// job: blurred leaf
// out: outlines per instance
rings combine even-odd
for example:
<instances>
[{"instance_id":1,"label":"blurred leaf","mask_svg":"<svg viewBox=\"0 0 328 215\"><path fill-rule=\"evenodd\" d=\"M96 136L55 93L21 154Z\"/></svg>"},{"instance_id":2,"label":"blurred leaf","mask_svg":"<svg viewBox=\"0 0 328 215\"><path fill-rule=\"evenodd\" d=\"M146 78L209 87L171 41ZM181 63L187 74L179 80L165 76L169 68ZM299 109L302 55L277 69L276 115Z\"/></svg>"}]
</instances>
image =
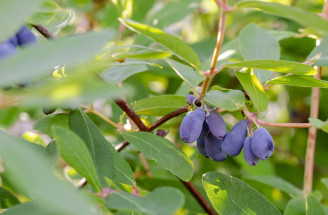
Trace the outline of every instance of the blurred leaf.
<instances>
[{"instance_id":1,"label":"blurred leaf","mask_svg":"<svg viewBox=\"0 0 328 215\"><path fill-rule=\"evenodd\" d=\"M2 213L0 214L5 215L45 215L54 215L54 214L50 212L49 208L42 208L38 207L37 203L38 202L34 200L34 201L25 202L14 206L9 208L9 209Z\"/></svg>"},{"instance_id":2,"label":"blurred leaf","mask_svg":"<svg viewBox=\"0 0 328 215\"><path fill-rule=\"evenodd\" d=\"M61 127L69 129L69 115L64 113L60 113L58 114L46 116L40 119L34 123L33 128L39 131L52 137L54 136L52 129L52 126L56 125L57 126L61 126Z\"/></svg>"},{"instance_id":3,"label":"blurred leaf","mask_svg":"<svg viewBox=\"0 0 328 215\"><path fill-rule=\"evenodd\" d=\"M40 8L42 1L43 0L1 0L0 15L0 41L4 41L8 39L9 39L16 34L23 24L25 19L30 16ZM10 24L7 22L10 21Z\"/></svg>"},{"instance_id":4,"label":"blurred leaf","mask_svg":"<svg viewBox=\"0 0 328 215\"><path fill-rule=\"evenodd\" d=\"M308 195L306 201L306 215L326 215L326 214L322 206L312 195Z\"/></svg>"},{"instance_id":5,"label":"blurred leaf","mask_svg":"<svg viewBox=\"0 0 328 215\"><path fill-rule=\"evenodd\" d=\"M328 178L322 178L321 181L326 187L328 190Z\"/></svg>"},{"instance_id":6,"label":"blurred leaf","mask_svg":"<svg viewBox=\"0 0 328 215\"><path fill-rule=\"evenodd\" d=\"M90 203L82 194L77 192L73 187L55 177L52 172L52 168L48 162L35 147L30 147L34 145L22 139L11 136L0 130L0 150L6 171L5 173L11 184L18 188L20 190L24 190L28 184L29 191L34 198L38 198L38 202L37 207L47 210L50 209L58 214L85 215L95 214L90 209Z\"/></svg>"},{"instance_id":7,"label":"blurred leaf","mask_svg":"<svg viewBox=\"0 0 328 215\"><path fill-rule=\"evenodd\" d=\"M155 116L163 116L173 111L183 107L187 105L185 97L173 95L160 95L162 96L158 96L150 97L145 99L139 100L132 104L131 106L133 109L137 114L141 114Z\"/></svg>"},{"instance_id":8,"label":"blurred leaf","mask_svg":"<svg viewBox=\"0 0 328 215\"><path fill-rule=\"evenodd\" d=\"M60 156L60 152L58 150L55 140L52 140L46 147L44 151L43 152L44 155L49 159L52 164L55 164L58 159Z\"/></svg>"},{"instance_id":9,"label":"blurred leaf","mask_svg":"<svg viewBox=\"0 0 328 215\"><path fill-rule=\"evenodd\" d=\"M298 34L294 32L290 31L274 30L268 30L270 31L266 31L274 37L279 41L284 39L297 36Z\"/></svg>"},{"instance_id":10,"label":"blurred leaf","mask_svg":"<svg viewBox=\"0 0 328 215\"><path fill-rule=\"evenodd\" d=\"M5 209L13 206L14 205L19 204L20 202L16 197L16 196L11 193L11 192L6 189L2 187L0 187L0 209Z\"/></svg>"},{"instance_id":11,"label":"blurred leaf","mask_svg":"<svg viewBox=\"0 0 328 215\"><path fill-rule=\"evenodd\" d=\"M278 60L251 60L249 61L244 61L231 63L227 63L226 62L225 67L232 68L241 68L245 67L247 68L262 69L276 72L287 73L291 73L299 75L314 75L318 72L312 67L304 64L293 62Z\"/></svg>"},{"instance_id":12,"label":"blurred leaf","mask_svg":"<svg viewBox=\"0 0 328 215\"><path fill-rule=\"evenodd\" d=\"M5 78L0 79L0 86L7 86L11 84L24 82L27 80L32 80L42 75L50 74L54 67L58 65L65 65L67 64L72 65L80 63L88 59L94 55L96 51L99 51L104 44L109 40L115 38L115 33L108 31L103 31L101 32L94 32L72 37L62 38L37 45L31 46L24 49L20 52L0 62L1 72L0 70L0 75Z\"/></svg>"},{"instance_id":13,"label":"blurred leaf","mask_svg":"<svg viewBox=\"0 0 328 215\"><path fill-rule=\"evenodd\" d=\"M241 1L243 2L238 2L235 6L238 8L256 8L261 10L272 14L290 19L306 27L308 27L315 31L318 34L322 36L327 34L328 32L328 22L316 14L306 10L299 8L280 4L271 2L255 1Z\"/></svg>"},{"instance_id":14,"label":"blurred leaf","mask_svg":"<svg viewBox=\"0 0 328 215\"><path fill-rule=\"evenodd\" d=\"M268 104L268 100L265 92L262 85L259 81L254 74L251 69L244 69L246 70L241 70L241 72L235 71L236 75L241 84L253 102L254 107L259 111L265 111L267 108Z\"/></svg>"},{"instance_id":15,"label":"blurred leaf","mask_svg":"<svg viewBox=\"0 0 328 215\"><path fill-rule=\"evenodd\" d=\"M256 60L260 59L267 60L279 60L280 56L280 47L277 39L272 36L266 31L255 24L252 23L243 28L239 35L239 40L240 50L244 60ZM272 72L264 70L254 70L254 73L260 82L265 82L271 78Z\"/></svg>"},{"instance_id":16,"label":"blurred leaf","mask_svg":"<svg viewBox=\"0 0 328 215\"><path fill-rule=\"evenodd\" d=\"M328 81L321 80L314 78L310 76L291 75L290 75L286 76L284 76L278 77L268 81L267 84L281 84L293 86L306 87L311 87L328 88Z\"/></svg>"},{"instance_id":17,"label":"blurred leaf","mask_svg":"<svg viewBox=\"0 0 328 215\"><path fill-rule=\"evenodd\" d=\"M161 59L172 56L171 55L171 53L157 50L138 50L140 51L131 52L133 51L126 52L122 52L113 54L112 57L116 59L122 59L126 58L137 59Z\"/></svg>"},{"instance_id":18,"label":"blurred leaf","mask_svg":"<svg viewBox=\"0 0 328 215\"><path fill-rule=\"evenodd\" d=\"M101 192L101 187L97 173L96 168L94 164L91 156L87 148L82 139L73 132L67 129L57 126L53 126L53 131L56 141L57 146L62 156L68 164L72 167L79 173L86 178L87 182L91 184L96 191Z\"/></svg>"},{"instance_id":19,"label":"blurred leaf","mask_svg":"<svg viewBox=\"0 0 328 215\"><path fill-rule=\"evenodd\" d=\"M291 199L288 203L285 210L284 215L306 215L306 203L304 199Z\"/></svg>"},{"instance_id":20,"label":"blurred leaf","mask_svg":"<svg viewBox=\"0 0 328 215\"><path fill-rule=\"evenodd\" d=\"M253 188L244 182L234 177L225 175L221 173L217 172L208 172L203 175L203 185L210 200L217 212L223 215L240 214L268 214L272 215L277 214L277 215L281 214L277 208L273 205L261 194Z\"/></svg>"},{"instance_id":21,"label":"blurred leaf","mask_svg":"<svg viewBox=\"0 0 328 215\"><path fill-rule=\"evenodd\" d=\"M145 196L138 196L122 192L114 192L106 198L106 206L111 209L134 212L142 212L143 214L154 215L152 214L163 215L174 215L177 210L183 205L184 201L184 195L177 189L169 187L160 187L151 192Z\"/></svg>"},{"instance_id":22,"label":"blurred leaf","mask_svg":"<svg viewBox=\"0 0 328 215\"><path fill-rule=\"evenodd\" d=\"M311 125L322 130L323 131L328 133L328 121L324 122L318 119L314 118L309 118L309 123L310 121Z\"/></svg>"},{"instance_id":23,"label":"blurred leaf","mask_svg":"<svg viewBox=\"0 0 328 215\"><path fill-rule=\"evenodd\" d=\"M150 133L144 132L122 132L121 134L126 140L132 144L147 158L153 160L162 167L168 170L173 174L180 178L184 181L189 181L193 174L193 164L187 156L176 146L168 140L164 138Z\"/></svg>"},{"instance_id":24,"label":"blurred leaf","mask_svg":"<svg viewBox=\"0 0 328 215\"><path fill-rule=\"evenodd\" d=\"M241 109L245 104L245 98L244 93L239 90L232 90L224 91L216 90L212 90L208 92L207 92L204 98L206 102L207 102L217 107L223 108L229 111L233 111Z\"/></svg>"},{"instance_id":25,"label":"blurred leaf","mask_svg":"<svg viewBox=\"0 0 328 215\"><path fill-rule=\"evenodd\" d=\"M245 178L249 179L254 180L267 185L271 186L289 194L292 198L301 197L302 197L302 190L296 187L295 186L279 177L272 175L256 175L252 176L248 176Z\"/></svg>"},{"instance_id":26,"label":"blurred leaf","mask_svg":"<svg viewBox=\"0 0 328 215\"><path fill-rule=\"evenodd\" d=\"M197 87L197 85L199 82L195 71L190 67L176 61L168 59L166 59L166 61L181 78L190 85L194 87Z\"/></svg>"},{"instance_id":27,"label":"blurred leaf","mask_svg":"<svg viewBox=\"0 0 328 215\"><path fill-rule=\"evenodd\" d=\"M107 177L118 182L130 185L134 185L135 183L134 176L130 166L119 154L113 146L106 140L97 126L90 119L82 110L76 111L70 115L70 128L83 140L89 151L92 157L98 174L101 182L104 186L106 184L105 177Z\"/></svg>"},{"instance_id":28,"label":"blurred leaf","mask_svg":"<svg viewBox=\"0 0 328 215\"><path fill-rule=\"evenodd\" d=\"M101 74L101 77L105 80L110 83L115 83L115 84L123 81L130 76L131 76L137 73L143 72L148 70L148 69L145 63L142 63L137 62L133 63L128 63L126 66L124 63L120 65L114 66L107 69Z\"/></svg>"},{"instance_id":29,"label":"blurred leaf","mask_svg":"<svg viewBox=\"0 0 328 215\"><path fill-rule=\"evenodd\" d=\"M159 29L152 27L127 19L120 19L121 22L125 25L132 30L136 32L144 35L159 43L164 46L170 50L179 57L186 61L192 66L196 68L196 69L200 71L201 70L201 66L197 55L192 48L191 48L187 45L182 40L175 36L169 34Z\"/></svg>"},{"instance_id":30,"label":"blurred leaf","mask_svg":"<svg viewBox=\"0 0 328 215\"><path fill-rule=\"evenodd\" d=\"M328 66L328 35L321 40L319 45L315 47L309 55L306 60L308 61L312 59L312 58L316 58L320 53L320 57L317 59L313 60L314 64L314 65L319 66Z\"/></svg>"}]
</instances>

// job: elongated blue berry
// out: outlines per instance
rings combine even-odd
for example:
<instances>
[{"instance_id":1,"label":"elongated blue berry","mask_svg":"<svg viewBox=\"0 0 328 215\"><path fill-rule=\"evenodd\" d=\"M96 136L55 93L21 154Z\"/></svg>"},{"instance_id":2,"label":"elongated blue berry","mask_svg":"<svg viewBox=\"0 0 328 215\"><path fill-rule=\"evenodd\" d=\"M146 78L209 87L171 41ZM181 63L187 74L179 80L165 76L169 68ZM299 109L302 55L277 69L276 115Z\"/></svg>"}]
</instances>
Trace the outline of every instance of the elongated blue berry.
<instances>
[{"instance_id":1,"label":"elongated blue berry","mask_svg":"<svg viewBox=\"0 0 328 215\"><path fill-rule=\"evenodd\" d=\"M197 141L197 147L199 151L204 157L208 157L208 156L205 149L205 138L199 138Z\"/></svg>"},{"instance_id":2,"label":"elongated blue berry","mask_svg":"<svg viewBox=\"0 0 328 215\"><path fill-rule=\"evenodd\" d=\"M13 36L13 37L9 39L9 42L16 47L18 46L18 39L16 35Z\"/></svg>"},{"instance_id":3,"label":"elongated blue berry","mask_svg":"<svg viewBox=\"0 0 328 215\"><path fill-rule=\"evenodd\" d=\"M202 130L200 135L199 138L205 138L210 132L209 128L205 120L204 119Z\"/></svg>"},{"instance_id":4,"label":"elongated blue berry","mask_svg":"<svg viewBox=\"0 0 328 215\"><path fill-rule=\"evenodd\" d=\"M235 156L239 155L241 151L247 134L247 130L248 120L242 120L236 124L225 137L222 143L222 150L229 155L234 156Z\"/></svg>"},{"instance_id":5,"label":"elongated blue berry","mask_svg":"<svg viewBox=\"0 0 328 215\"><path fill-rule=\"evenodd\" d=\"M35 36L27 26L23 26L16 35L17 35L18 43L18 45L23 46L30 44L38 42L37 41L37 40Z\"/></svg>"},{"instance_id":6,"label":"elongated blue berry","mask_svg":"<svg viewBox=\"0 0 328 215\"><path fill-rule=\"evenodd\" d=\"M256 130L255 131L253 135L251 147L252 149L252 151L259 159L264 160L269 158L273 152L274 148L274 143L272 137L268 131L264 128L260 128Z\"/></svg>"},{"instance_id":7,"label":"elongated blue berry","mask_svg":"<svg viewBox=\"0 0 328 215\"><path fill-rule=\"evenodd\" d=\"M205 149L208 156L213 160L217 162L220 162L225 160L227 156L226 153L223 152L221 146L222 140L221 138L217 138L210 133L205 139Z\"/></svg>"},{"instance_id":8,"label":"elongated blue berry","mask_svg":"<svg viewBox=\"0 0 328 215\"><path fill-rule=\"evenodd\" d=\"M205 119L205 112L203 109L199 108L194 111L191 111L187 113L187 114L182 121L181 125L180 126L180 136L182 140L187 143L191 143L197 140L199 137L201 133L203 127L203 123Z\"/></svg>"},{"instance_id":9,"label":"elongated blue berry","mask_svg":"<svg viewBox=\"0 0 328 215\"><path fill-rule=\"evenodd\" d=\"M244 157L246 161L249 165L256 166L257 162L258 164L259 159L260 158L256 157L252 151L251 147L252 141L252 137L247 137L244 143L243 147Z\"/></svg>"},{"instance_id":10,"label":"elongated blue berry","mask_svg":"<svg viewBox=\"0 0 328 215\"><path fill-rule=\"evenodd\" d=\"M189 94L187 94L186 97L186 102L189 104L193 104L193 102L195 99L195 97L193 95Z\"/></svg>"},{"instance_id":11,"label":"elongated blue berry","mask_svg":"<svg viewBox=\"0 0 328 215\"><path fill-rule=\"evenodd\" d=\"M1 43L0 46L0 59L4 58L12 54L16 51L16 47L8 41Z\"/></svg>"},{"instance_id":12,"label":"elongated blue berry","mask_svg":"<svg viewBox=\"0 0 328 215\"><path fill-rule=\"evenodd\" d=\"M220 138L224 137L226 135L227 131L227 129L224 121L220 114L218 113L214 110L210 110L209 115L206 116L206 121L211 132L215 137Z\"/></svg>"}]
</instances>

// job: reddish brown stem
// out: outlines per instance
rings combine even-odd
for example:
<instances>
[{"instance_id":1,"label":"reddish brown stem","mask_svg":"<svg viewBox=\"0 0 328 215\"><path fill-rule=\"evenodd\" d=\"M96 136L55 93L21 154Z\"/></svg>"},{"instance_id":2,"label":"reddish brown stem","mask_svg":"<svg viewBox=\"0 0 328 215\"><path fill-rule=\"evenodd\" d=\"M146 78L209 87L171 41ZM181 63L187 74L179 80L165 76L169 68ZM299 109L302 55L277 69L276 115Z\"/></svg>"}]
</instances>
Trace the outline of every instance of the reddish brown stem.
<instances>
[{"instance_id":1,"label":"reddish brown stem","mask_svg":"<svg viewBox=\"0 0 328 215\"><path fill-rule=\"evenodd\" d=\"M304 177L303 192L304 197L312 193L313 177L313 169L314 165L315 149L317 132L317 128L313 127L309 128L308 139L307 148L306 152L305 167ZM318 118L319 112L319 110L320 88L313 88L310 115L311 118ZM321 79L322 66L318 68L318 74L317 72L316 78Z\"/></svg>"},{"instance_id":2,"label":"reddish brown stem","mask_svg":"<svg viewBox=\"0 0 328 215\"><path fill-rule=\"evenodd\" d=\"M55 36L49 31L41 25L37 25L31 24L36 30L46 38L49 39L55 39Z\"/></svg>"},{"instance_id":3,"label":"reddish brown stem","mask_svg":"<svg viewBox=\"0 0 328 215\"><path fill-rule=\"evenodd\" d=\"M141 131L149 131L149 129L147 127L141 120L138 116L133 110L126 102L127 101L121 100L115 100L116 103L128 116L135 124L139 129Z\"/></svg>"},{"instance_id":4,"label":"reddish brown stem","mask_svg":"<svg viewBox=\"0 0 328 215\"><path fill-rule=\"evenodd\" d=\"M185 186L198 202L207 213L211 215L216 215L216 213L207 202L199 192L195 186L190 182L188 182L182 181L180 178L180 180L184 186Z\"/></svg>"}]
</instances>

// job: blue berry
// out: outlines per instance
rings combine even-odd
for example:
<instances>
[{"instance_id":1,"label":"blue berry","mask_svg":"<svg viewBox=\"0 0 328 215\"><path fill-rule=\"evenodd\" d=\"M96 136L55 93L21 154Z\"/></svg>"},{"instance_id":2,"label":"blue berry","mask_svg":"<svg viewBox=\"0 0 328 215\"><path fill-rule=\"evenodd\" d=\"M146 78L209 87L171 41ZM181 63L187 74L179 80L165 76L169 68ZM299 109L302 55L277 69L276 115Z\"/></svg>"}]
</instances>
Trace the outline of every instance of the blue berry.
<instances>
[{"instance_id":1,"label":"blue berry","mask_svg":"<svg viewBox=\"0 0 328 215\"><path fill-rule=\"evenodd\" d=\"M193 102L195 99L195 97L193 95L189 94L187 94L186 97L186 102L189 104L193 104Z\"/></svg>"},{"instance_id":2,"label":"blue berry","mask_svg":"<svg viewBox=\"0 0 328 215\"><path fill-rule=\"evenodd\" d=\"M205 149L208 156L213 160L217 162L220 162L225 160L227 156L222 150L221 146L222 140L221 138L217 138L210 133L205 139Z\"/></svg>"},{"instance_id":3,"label":"blue berry","mask_svg":"<svg viewBox=\"0 0 328 215\"><path fill-rule=\"evenodd\" d=\"M205 138L210 132L209 128L205 120L204 119L202 130L200 135L199 138Z\"/></svg>"},{"instance_id":4,"label":"blue berry","mask_svg":"<svg viewBox=\"0 0 328 215\"><path fill-rule=\"evenodd\" d=\"M36 43L37 41L36 37L35 36L27 26L23 26L16 35L17 35L18 43L18 45L23 46L27 46L25 45Z\"/></svg>"},{"instance_id":5,"label":"blue berry","mask_svg":"<svg viewBox=\"0 0 328 215\"><path fill-rule=\"evenodd\" d=\"M273 153L274 147L274 143L272 137L268 131L264 128L260 128L256 130L255 131L253 135L251 147L253 152L255 156L262 160L268 159L271 155Z\"/></svg>"},{"instance_id":6,"label":"blue berry","mask_svg":"<svg viewBox=\"0 0 328 215\"><path fill-rule=\"evenodd\" d=\"M5 42L0 44L0 59L4 58L14 53L15 51L16 53L16 47L8 41Z\"/></svg>"},{"instance_id":7,"label":"blue berry","mask_svg":"<svg viewBox=\"0 0 328 215\"><path fill-rule=\"evenodd\" d=\"M187 143L191 143L197 140L199 137L202 131L203 125L205 118L205 112L202 108L198 108L194 111L191 111L187 113L187 114L182 121L181 125L180 126L180 136L183 141Z\"/></svg>"},{"instance_id":8,"label":"blue berry","mask_svg":"<svg viewBox=\"0 0 328 215\"><path fill-rule=\"evenodd\" d=\"M205 138L199 138L197 141L197 147L199 151L204 157L208 157L208 156L205 149Z\"/></svg>"},{"instance_id":9,"label":"blue berry","mask_svg":"<svg viewBox=\"0 0 328 215\"><path fill-rule=\"evenodd\" d=\"M18 39L16 35L13 36L13 37L9 39L9 42L13 45L17 47L18 45Z\"/></svg>"},{"instance_id":10,"label":"blue berry","mask_svg":"<svg viewBox=\"0 0 328 215\"><path fill-rule=\"evenodd\" d=\"M258 164L259 159L260 158L256 157L252 151L251 147L252 143L252 137L247 137L244 143L243 147L244 157L246 161L249 165L256 166L257 162Z\"/></svg>"},{"instance_id":11,"label":"blue berry","mask_svg":"<svg viewBox=\"0 0 328 215\"><path fill-rule=\"evenodd\" d=\"M239 155L241 151L247 134L247 130L248 120L242 120L236 124L225 137L222 143L222 150L229 155L234 156L235 156Z\"/></svg>"},{"instance_id":12,"label":"blue berry","mask_svg":"<svg viewBox=\"0 0 328 215\"><path fill-rule=\"evenodd\" d=\"M227 132L227 129L224 121L220 114L218 113L214 110L210 110L209 114L210 115L206 116L206 121L208 125L209 129L214 136L218 138L221 138L225 136Z\"/></svg>"}]
</instances>

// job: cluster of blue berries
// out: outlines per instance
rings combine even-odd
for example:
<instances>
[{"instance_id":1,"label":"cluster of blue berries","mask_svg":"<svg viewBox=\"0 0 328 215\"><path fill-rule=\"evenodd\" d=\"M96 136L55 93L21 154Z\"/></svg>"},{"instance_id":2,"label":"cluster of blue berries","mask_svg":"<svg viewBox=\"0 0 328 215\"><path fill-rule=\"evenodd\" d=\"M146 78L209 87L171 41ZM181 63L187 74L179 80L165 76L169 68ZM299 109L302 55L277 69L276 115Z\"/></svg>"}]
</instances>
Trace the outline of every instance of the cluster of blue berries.
<instances>
[{"instance_id":1,"label":"cluster of blue berries","mask_svg":"<svg viewBox=\"0 0 328 215\"><path fill-rule=\"evenodd\" d=\"M268 131L264 128L257 129L252 136L246 138L247 134L247 129L249 121L244 119L240 121L227 133L227 127L221 115L206 105L206 109L199 104L198 107L193 111L188 112L182 121L180 128L180 136L183 141L187 143L191 143L197 140L197 147L199 151L203 156L208 157L217 162L224 161L227 157L227 155L236 156L240 154L243 147L244 149L244 155L246 162L250 165L254 166L258 163L259 159L264 160L269 158L273 152L274 148L274 145L272 137ZM196 100L193 95L189 94L186 97L187 103L197 105L193 104Z\"/></svg>"},{"instance_id":2,"label":"cluster of blue berries","mask_svg":"<svg viewBox=\"0 0 328 215\"><path fill-rule=\"evenodd\" d=\"M24 47L25 46L29 44L36 43L37 41L36 37L35 36L30 30L27 26L23 26L13 37L8 40L1 43L0 44L0 59L1 59L12 54L16 52L18 46Z\"/></svg>"}]
</instances>

